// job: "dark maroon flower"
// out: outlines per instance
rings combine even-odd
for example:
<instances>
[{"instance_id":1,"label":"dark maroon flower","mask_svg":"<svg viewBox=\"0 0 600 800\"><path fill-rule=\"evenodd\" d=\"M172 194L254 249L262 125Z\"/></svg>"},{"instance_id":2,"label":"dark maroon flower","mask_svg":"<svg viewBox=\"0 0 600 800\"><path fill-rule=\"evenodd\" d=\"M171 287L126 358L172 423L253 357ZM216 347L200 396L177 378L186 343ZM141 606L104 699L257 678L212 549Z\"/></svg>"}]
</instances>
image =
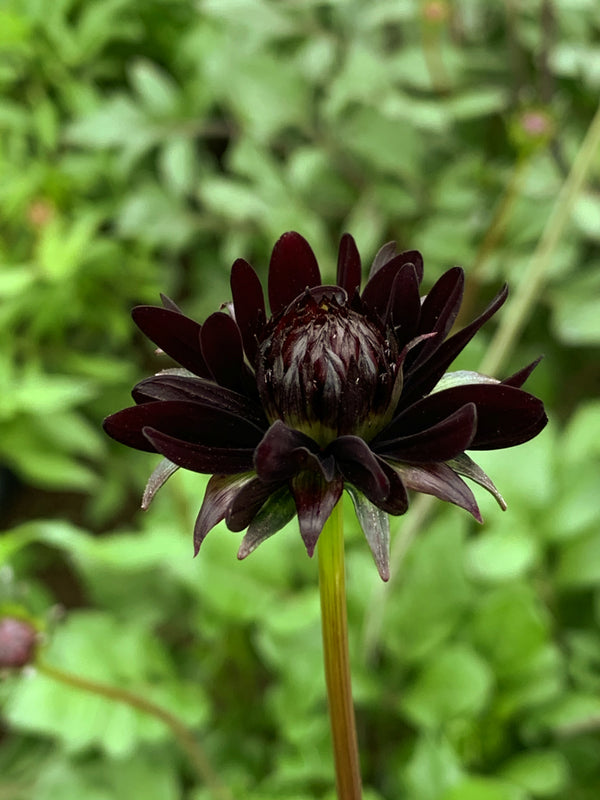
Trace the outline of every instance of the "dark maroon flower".
<instances>
[{"instance_id":1,"label":"dark maroon flower","mask_svg":"<svg viewBox=\"0 0 600 800\"><path fill-rule=\"evenodd\" d=\"M268 279L269 317L258 277L247 261L238 258L231 271L232 304L200 325L182 314L172 301L163 296L163 307L136 307L133 320L149 338L180 365L141 381L132 391L136 404L105 419L105 429L112 437L133 448L160 453L165 457L150 478L143 500L143 508L178 466L212 475L196 523L194 537L196 553L208 531L222 519L232 531L247 529L237 556L243 558L297 515L306 550L312 555L321 529L344 489L348 491L382 577L388 578L389 514L402 515L408 508L407 489L427 493L463 507L481 521L477 502L461 475L488 489L505 509L505 503L489 478L464 451L503 448L523 443L538 434L547 422L542 402L521 389L537 361L502 382L473 372L446 372L452 361L507 298L505 286L478 319L449 337L462 300L465 273L458 267L445 272L425 297L419 296L424 264L418 251L397 253L395 243L385 245L375 257L367 284L360 295L361 262L353 237L344 234L339 249L336 286L322 286L318 264L307 241L292 231L281 236L272 253Z\"/></svg>"}]
</instances>

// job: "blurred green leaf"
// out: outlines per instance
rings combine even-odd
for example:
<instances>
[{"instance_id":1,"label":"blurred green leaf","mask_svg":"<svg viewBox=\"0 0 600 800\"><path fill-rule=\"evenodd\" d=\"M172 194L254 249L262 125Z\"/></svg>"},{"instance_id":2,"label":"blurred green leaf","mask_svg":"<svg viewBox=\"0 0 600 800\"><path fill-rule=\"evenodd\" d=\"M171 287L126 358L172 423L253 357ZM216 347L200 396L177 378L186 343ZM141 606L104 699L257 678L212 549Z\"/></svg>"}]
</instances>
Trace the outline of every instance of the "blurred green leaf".
<instances>
[{"instance_id":1,"label":"blurred green leaf","mask_svg":"<svg viewBox=\"0 0 600 800\"><path fill-rule=\"evenodd\" d=\"M160 153L160 164L167 186L177 195L182 195L193 192L198 177L198 170L197 159L193 143L188 137L173 137L166 142Z\"/></svg>"},{"instance_id":2,"label":"blurred green leaf","mask_svg":"<svg viewBox=\"0 0 600 800\"><path fill-rule=\"evenodd\" d=\"M451 789L441 795L440 800L527 800L528 796L525 792L510 782L489 778L468 777L458 783Z\"/></svg>"},{"instance_id":3,"label":"blurred green leaf","mask_svg":"<svg viewBox=\"0 0 600 800\"><path fill-rule=\"evenodd\" d=\"M597 262L590 265L589 271L573 281L556 293L554 308L553 322L558 336L561 340L569 344L593 345L600 342L600 273L598 269L600 264Z\"/></svg>"},{"instance_id":4,"label":"blurred green leaf","mask_svg":"<svg viewBox=\"0 0 600 800\"><path fill-rule=\"evenodd\" d=\"M414 129L398 121L386 118L375 109L360 108L340 121L339 137L349 151L361 160L368 169L376 169L409 181L415 174L418 168L423 154L422 141Z\"/></svg>"},{"instance_id":5,"label":"blurred green leaf","mask_svg":"<svg viewBox=\"0 0 600 800\"><path fill-rule=\"evenodd\" d=\"M482 711L489 699L493 679L491 670L482 658L469 648L458 644L438 651L434 661L428 663L404 694L402 701L402 705L406 713L422 727L435 728L453 719L474 717Z\"/></svg>"},{"instance_id":6,"label":"blurred green leaf","mask_svg":"<svg viewBox=\"0 0 600 800\"><path fill-rule=\"evenodd\" d=\"M405 771L405 779L409 796L415 800L436 800L448 789L457 783L462 777L463 772L461 768L459 757L445 738L427 733L420 735L413 753Z\"/></svg>"},{"instance_id":7,"label":"blurred green leaf","mask_svg":"<svg viewBox=\"0 0 600 800\"><path fill-rule=\"evenodd\" d=\"M132 86L143 104L149 112L159 117L168 116L176 110L178 101L178 90L171 77L156 65L146 60L137 60L130 68L129 75Z\"/></svg>"},{"instance_id":8,"label":"blurred green leaf","mask_svg":"<svg viewBox=\"0 0 600 800\"><path fill-rule=\"evenodd\" d=\"M469 573L474 578L491 582L510 580L522 576L534 564L538 551L535 540L530 537L524 532L512 529L514 523L509 522L500 529L481 534L470 542L466 555L466 562Z\"/></svg>"},{"instance_id":9,"label":"blurred green leaf","mask_svg":"<svg viewBox=\"0 0 600 800\"><path fill-rule=\"evenodd\" d=\"M533 663L549 637L549 621L544 609L531 587L523 583L514 583L490 591L481 597L473 616L473 642L493 664L496 674L501 677L511 677L526 669Z\"/></svg>"},{"instance_id":10,"label":"blurred green leaf","mask_svg":"<svg viewBox=\"0 0 600 800\"><path fill-rule=\"evenodd\" d=\"M565 543L561 548L557 568L557 580L559 585L569 588L579 588L600 585L600 538L596 529L590 534Z\"/></svg>"},{"instance_id":11,"label":"blurred green leaf","mask_svg":"<svg viewBox=\"0 0 600 800\"><path fill-rule=\"evenodd\" d=\"M70 615L68 620L56 632L44 658L64 671L121 688L127 688L169 708L184 719L197 725L206 715L206 704L199 686L175 682L171 665L156 639L130 622L120 622L101 612L82 611ZM117 702L52 679L40 672L19 685L10 698L5 712L12 725L22 730L42 732L56 736L70 752L79 752L98 745L108 754L122 757L132 753L139 741L161 741L170 735L163 723L155 718Z\"/></svg>"},{"instance_id":12,"label":"blurred green leaf","mask_svg":"<svg viewBox=\"0 0 600 800\"><path fill-rule=\"evenodd\" d=\"M409 553L400 579L395 587L394 600L388 607L385 622L386 629L394 631L394 635L387 638L386 644L400 659L409 661L426 659L433 649L446 639L462 615L469 600L470 588L463 572L461 554L464 540L459 521L445 519L422 536Z\"/></svg>"},{"instance_id":13,"label":"blurred green leaf","mask_svg":"<svg viewBox=\"0 0 600 800\"><path fill-rule=\"evenodd\" d=\"M516 756L502 767L501 776L531 793L532 797L553 797L564 791L569 779L569 769L564 757L558 750L541 750L522 754Z\"/></svg>"}]
</instances>

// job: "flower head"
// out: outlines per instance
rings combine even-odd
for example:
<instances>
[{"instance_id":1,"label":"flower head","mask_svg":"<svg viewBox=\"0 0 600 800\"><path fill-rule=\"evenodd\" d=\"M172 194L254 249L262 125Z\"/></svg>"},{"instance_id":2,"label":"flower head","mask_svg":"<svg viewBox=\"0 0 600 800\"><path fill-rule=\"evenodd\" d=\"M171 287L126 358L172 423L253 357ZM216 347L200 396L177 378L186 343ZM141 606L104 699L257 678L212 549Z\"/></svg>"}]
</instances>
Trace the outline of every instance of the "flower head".
<instances>
[{"instance_id":1,"label":"flower head","mask_svg":"<svg viewBox=\"0 0 600 800\"><path fill-rule=\"evenodd\" d=\"M364 290L360 294L361 262L354 240L347 233L340 242L336 285L322 285L317 261L307 241L296 232L284 233L272 251L268 281L269 317L258 276L248 262L238 258L231 270L232 303L200 325L184 315L170 299L163 297L163 307L139 306L132 311L135 322L148 337L180 365L141 381L132 391L136 404L105 419L105 430L115 439L137 449L160 453L165 457L150 478L142 504L146 508L157 490L178 467L211 475L194 530L196 553L208 531L223 519L233 532L247 529L237 556L243 558L297 515L305 547L311 556L322 528L344 489L348 491L382 577L389 577L389 514L400 515L408 509L407 489L422 492L459 505L481 521L479 509L464 476L488 489L505 509L501 494L465 451L509 447L529 440L540 432L547 422L542 402L520 388L538 362L501 381L471 372L446 373L452 361L507 298L505 286L477 319L455 334L449 335L461 303L465 275L459 267L445 272L423 299L419 292L424 264L418 251L398 253L394 243L383 246L375 258Z\"/></svg>"}]
</instances>

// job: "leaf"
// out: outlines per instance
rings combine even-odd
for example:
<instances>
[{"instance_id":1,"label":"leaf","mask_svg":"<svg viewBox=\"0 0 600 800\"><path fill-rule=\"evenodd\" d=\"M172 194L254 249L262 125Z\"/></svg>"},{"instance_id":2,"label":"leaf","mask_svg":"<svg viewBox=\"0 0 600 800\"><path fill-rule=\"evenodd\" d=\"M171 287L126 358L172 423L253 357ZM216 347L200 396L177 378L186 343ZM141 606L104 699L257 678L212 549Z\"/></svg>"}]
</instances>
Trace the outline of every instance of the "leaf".
<instances>
[{"instance_id":1,"label":"leaf","mask_svg":"<svg viewBox=\"0 0 600 800\"><path fill-rule=\"evenodd\" d=\"M448 789L458 782L462 777L463 772L459 756L450 743L445 737L439 736L427 732L421 734L418 738L412 755L404 771L404 779L407 789L407 796L419 800L437 800Z\"/></svg>"},{"instance_id":2,"label":"leaf","mask_svg":"<svg viewBox=\"0 0 600 800\"><path fill-rule=\"evenodd\" d=\"M554 797L567 790L569 779L569 769L568 764L563 754L557 750L538 750L517 755L502 766L500 776L524 789L536 797Z\"/></svg>"},{"instance_id":3,"label":"leaf","mask_svg":"<svg viewBox=\"0 0 600 800\"><path fill-rule=\"evenodd\" d=\"M339 139L348 151L362 160L369 169L377 169L395 176L410 180L416 175L421 161L423 150L422 140L413 128L399 121L386 118L375 109L360 108L340 120Z\"/></svg>"},{"instance_id":4,"label":"leaf","mask_svg":"<svg viewBox=\"0 0 600 800\"><path fill-rule=\"evenodd\" d=\"M582 692L571 691L563 693L553 702L545 706L528 721L526 728L528 733L538 736L549 732L556 736L565 737L573 736L596 728L600 722L600 697L596 694Z\"/></svg>"},{"instance_id":5,"label":"leaf","mask_svg":"<svg viewBox=\"0 0 600 800\"><path fill-rule=\"evenodd\" d=\"M142 184L135 192L125 198L118 214L117 223L119 231L123 236L131 237L151 246L176 249L183 247L198 231L197 220L186 208L158 186L151 184Z\"/></svg>"},{"instance_id":6,"label":"leaf","mask_svg":"<svg viewBox=\"0 0 600 800\"><path fill-rule=\"evenodd\" d=\"M55 444L43 439L43 433L35 424L23 417L4 426L0 438L0 450L5 460L15 471L34 485L52 489L92 490L97 484L98 478L91 469L58 449Z\"/></svg>"},{"instance_id":7,"label":"leaf","mask_svg":"<svg viewBox=\"0 0 600 800\"><path fill-rule=\"evenodd\" d=\"M179 796L178 781L174 765L165 754L154 751L142 752L134 754L126 759L89 756L82 762L70 760L62 754L56 754L37 768L32 800L54 800L59 797L63 800L129 800L135 797L142 797L146 800L176 800Z\"/></svg>"},{"instance_id":8,"label":"leaf","mask_svg":"<svg viewBox=\"0 0 600 800\"><path fill-rule=\"evenodd\" d=\"M289 61L277 59L266 51L249 58L241 58L239 53L232 48L222 55L223 61L210 65L210 77L242 124L247 130L247 134L261 141L265 141L286 127L293 125L303 127L309 114L310 98L308 87L303 78Z\"/></svg>"},{"instance_id":9,"label":"leaf","mask_svg":"<svg viewBox=\"0 0 600 800\"><path fill-rule=\"evenodd\" d=\"M488 87L481 89L469 90L449 99L444 102L445 108L455 120L462 121L487 116L505 109L509 100L509 92L503 87Z\"/></svg>"},{"instance_id":10,"label":"leaf","mask_svg":"<svg viewBox=\"0 0 600 800\"><path fill-rule=\"evenodd\" d=\"M531 587L523 583L514 583L494 590L481 597L473 615L472 629L473 643L493 664L496 674L501 677L515 677L532 667L549 639L549 621L544 609Z\"/></svg>"},{"instance_id":11,"label":"leaf","mask_svg":"<svg viewBox=\"0 0 600 800\"><path fill-rule=\"evenodd\" d=\"M174 194L180 196L190 193L195 186L198 176L198 164L193 142L188 137L174 136L166 141L160 152L159 160L160 168L167 186Z\"/></svg>"},{"instance_id":12,"label":"leaf","mask_svg":"<svg viewBox=\"0 0 600 800\"><path fill-rule=\"evenodd\" d=\"M553 326L558 337L567 344L593 345L600 343L600 265L597 261L589 264L589 271L571 280L554 293L553 300Z\"/></svg>"},{"instance_id":13,"label":"leaf","mask_svg":"<svg viewBox=\"0 0 600 800\"><path fill-rule=\"evenodd\" d=\"M462 529L464 520L455 516L451 518L445 516L443 523L430 526L429 531L415 542L404 564L401 576L394 588L394 601L386 606L385 629L395 633L386 639L386 646L401 661L423 661L444 641L461 617L469 599L469 589L462 566L463 538Z\"/></svg>"},{"instance_id":14,"label":"leaf","mask_svg":"<svg viewBox=\"0 0 600 800\"><path fill-rule=\"evenodd\" d=\"M224 219L238 222L261 221L269 215L269 207L253 186L245 185L240 182L215 176L202 181L199 190L199 194L205 206L214 213L223 216Z\"/></svg>"},{"instance_id":15,"label":"leaf","mask_svg":"<svg viewBox=\"0 0 600 800\"><path fill-rule=\"evenodd\" d=\"M52 218L44 228L36 254L42 273L52 281L57 281L73 279L74 274L82 265L99 223L99 215L95 212L89 212L81 215L70 223L59 217Z\"/></svg>"},{"instance_id":16,"label":"leaf","mask_svg":"<svg viewBox=\"0 0 600 800\"><path fill-rule=\"evenodd\" d=\"M600 537L596 528L590 534L565 543L560 549L556 574L556 579L559 585L567 588L574 589L600 586Z\"/></svg>"},{"instance_id":17,"label":"leaf","mask_svg":"<svg viewBox=\"0 0 600 800\"><path fill-rule=\"evenodd\" d=\"M562 439L561 456L567 468L579 467L586 462L600 455L600 400L588 400L580 403L565 429Z\"/></svg>"},{"instance_id":18,"label":"leaf","mask_svg":"<svg viewBox=\"0 0 600 800\"><path fill-rule=\"evenodd\" d=\"M492 673L485 661L470 648L463 645L453 645L438 652L435 658L427 663L414 682L405 692L402 702L403 709L417 724L426 728L436 728L455 719L473 718L482 711L488 701L492 685Z\"/></svg>"},{"instance_id":19,"label":"leaf","mask_svg":"<svg viewBox=\"0 0 600 800\"><path fill-rule=\"evenodd\" d=\"M9 265L5 264L0 272L0 298L11 298L19 295L29 288L35 279L32 267L29 265Z\"/></svg>"},{"instance_id":20,"label":"leaf","mask_svg":"<svg viewBox=\"0 0 600 800\"><path fill-rule=\"evenodd\" d=\"M513 523L511 519L498 530L486 532L478 536L469 543L466 554L466 563L468 572L476 579L492 582L511 580L522 576L530 569L535 562L538 554L538 548L535 540L525 532L521 532L515 528Z\"/></svg>"},{"instance_id":21,"label":"leaf","mask_svg":"<svg viewBox=\"0 0 600 800\"><path fill-rule=\"evenodd\" d=\"M509 782L493 778L468 777L440 796L439 800L528 800L527 794L520 788Z\"/></svg>"},{"instance_id":22,"label":"leaf","mask_svg":"<svg viewBox=\"0 0 600 800\"><path fill-rule=\"evenodd\" d=\"M391 84L389 69L384 58L364 41L356 40L348 48L342 68L338 70L328 89L327 112L335 118L345 106L355 102L361 101L369 106L377 107L380 101L389 90Z\"/></svg>"},{"instance_id":23,"label":"leaf","mask_svg":"<svg viewBox=\"0 0 600 800\"><path fill-rule=\"evenodd\" d=\"M166 117L174 113L177 109L179 94L178 88L169 74L151 61L140 59L133 63L129 71L129 76L132 86L145 108L153 115L160 117Z\"/></svg>"},{"instance_id":24,"label":"leaf","mask_svg":"<svg viewBox=\"0 0 600 800\"><path fill-rule=\"evenodd\" d=\"M68 142L93 148L101 149L132 144L132 139L137 140L137 150L141 152L153 144L156 137L156 131L154 127L149 127L145 114L131 99L125 96L118 96L108 100L94 111L74 122L67 128L66 137Z\"/></svg>"},{"instance_id":25,"label":"leaf","mask_svg":"<svg viewBox=\"0 0 600 800\"><path fill-rule=\"evenodd\" d=\"M55 633L45 659L50 664L59 665L61 670L114 687L130 690L169 709L187 722L197 724L206 717L206 705L201 688L196 684L177 684L165 653L155 636L131 622L118 621L107 614L95 611L77 611L70 614L67 620ZM170 730L155 717L132 708L128 705L58 681L41 672L21 682L11 695L5 713L13 726L24 731L45 733L59 739L69 752L80 752L96 745L109 755L121 757L131 755L140 742L163 741L170 739Z\"/></svg>"}]
</instances>

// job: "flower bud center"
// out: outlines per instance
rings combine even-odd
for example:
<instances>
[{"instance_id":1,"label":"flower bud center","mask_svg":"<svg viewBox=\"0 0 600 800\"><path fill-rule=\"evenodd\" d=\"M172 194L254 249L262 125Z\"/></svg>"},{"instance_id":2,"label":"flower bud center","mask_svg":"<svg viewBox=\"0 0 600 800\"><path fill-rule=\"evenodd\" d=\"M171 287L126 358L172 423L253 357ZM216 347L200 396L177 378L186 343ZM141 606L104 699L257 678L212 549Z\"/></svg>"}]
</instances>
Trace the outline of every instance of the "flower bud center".
<instances>
[{"instance_id":1,"label":"flower bud center","mask_svg":"<svg viewBox=\"0 0 600 800\"><path fill-rule=\"evenodd\" d=\"M388 422L397 391L397 355L396 348L377 319L372 320L347 306L334 290L329 294L307 291L280 315L272 320L259 350L257 368L258 389L270 422L279 419L289 426L305 432L323 445L340 435L356 434L368 441Z\"/></svg>"}]
</instances>

